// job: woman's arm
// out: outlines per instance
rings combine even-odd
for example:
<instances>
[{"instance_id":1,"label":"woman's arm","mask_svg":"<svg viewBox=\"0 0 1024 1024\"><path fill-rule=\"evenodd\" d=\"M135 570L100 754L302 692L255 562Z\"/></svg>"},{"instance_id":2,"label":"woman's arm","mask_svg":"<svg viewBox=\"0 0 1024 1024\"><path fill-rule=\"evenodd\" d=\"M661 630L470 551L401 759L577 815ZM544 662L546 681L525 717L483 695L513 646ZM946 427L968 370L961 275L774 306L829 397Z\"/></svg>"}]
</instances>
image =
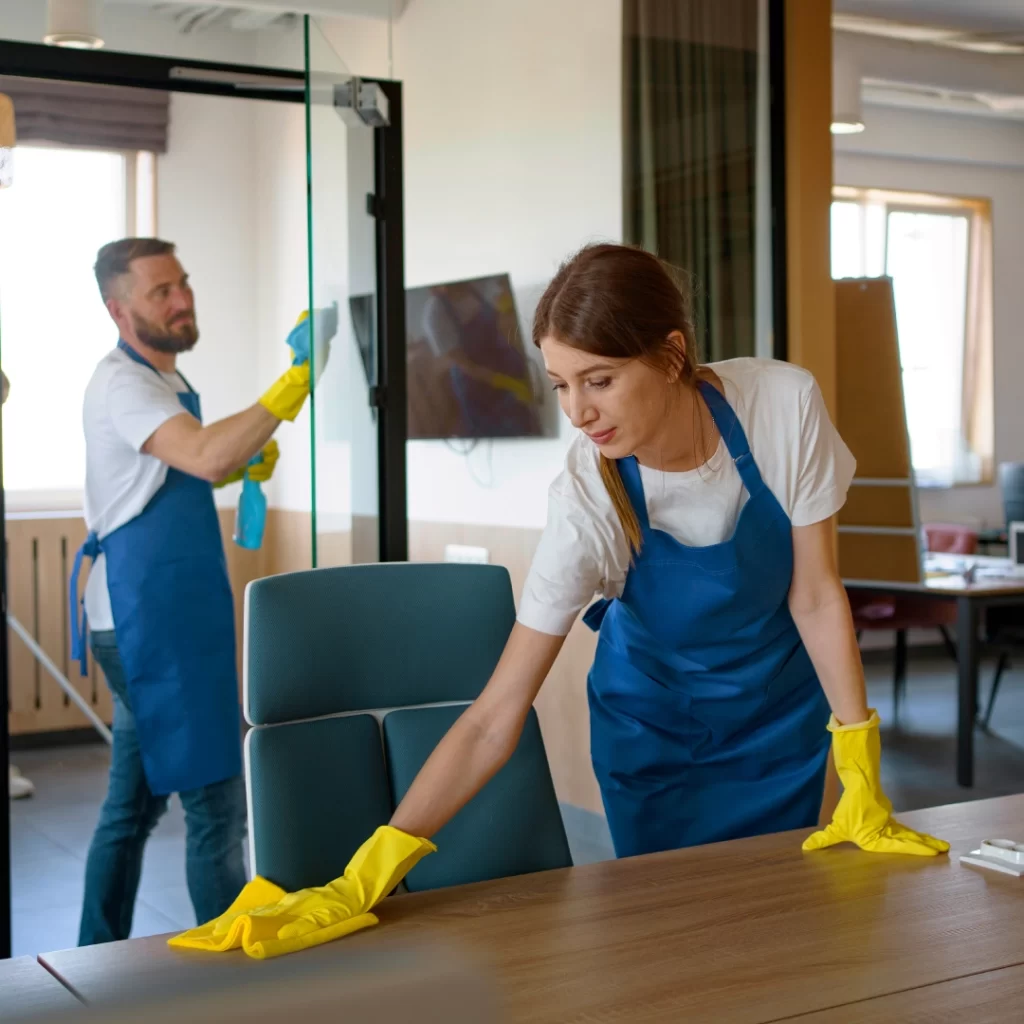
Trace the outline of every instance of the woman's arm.
<instances>
[{"instance_id":1,"label":"woman's arm","mask_svg":"<svg viewBox=\"0 0 1024 1024\"><path fill-rule=\"evenodd\" d=\"M837 570L834 548L834 519L829 519L812 525L793 528L794 569L789 595L789 608L836 719L843 725L860 723L869 719L862 663L847 596Z\"/></svg>"},{"instance_id":2,"label":"woman's arm","mask_svg":"<svg viewBox=\"0 0 1024 1024\"><path fill-rule=\"evenodd\" d=\"M515 750L529 710L565 641L565 637L545 634L516 622L498 665L483 692L453 725L426 762L394 814L390 825L414 836L429 838L447 823L504 765Z\"/></svg>"}]
</instances>

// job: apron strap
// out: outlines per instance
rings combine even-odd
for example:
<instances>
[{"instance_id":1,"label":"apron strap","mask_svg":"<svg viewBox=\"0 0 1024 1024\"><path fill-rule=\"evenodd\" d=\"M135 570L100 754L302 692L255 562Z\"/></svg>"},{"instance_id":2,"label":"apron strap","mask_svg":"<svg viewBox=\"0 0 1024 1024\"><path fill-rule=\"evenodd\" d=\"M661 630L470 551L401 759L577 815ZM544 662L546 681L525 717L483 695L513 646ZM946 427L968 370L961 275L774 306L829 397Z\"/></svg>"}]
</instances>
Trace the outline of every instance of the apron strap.
<instances>
[{"instance_id":1,"label":"apron strap","mask_svg":"<svg viewBox=\"0 0 1024 1024\"><path fill-rule=\"evenodd\" d=\"M88 557L94 561L101 550L96 532L90 532L85 541L76 553L69 585L70 620L71 630L71 658L79 662L81 675L88 675L87 641L88 621L83 597L79 610L78 586L83 557Z\"/></svg>"},{"instance_id":2,"label":"apron strap","mask_svg":"<svg viewBox=\"0 0 1024 1024\"><path fill-rule=\"evenodd\" d=\"M738 417L726 398L709 382L702 380L697 383L701 394L726 445L749 495L754 496L765 486L757 465L751 453L748 440Z\"/></svg>"},{"instance_id":3,"label":"apron strap","mask_svg":"<svg viewBox=\"0 0 1024 1024\"><path fill-rule=\"evenodd\" d=\"M155 373L162 378L163 376L157 368L143 356L135 350L122 339L118 339L117 348L124 352L134 361L149 368ZM195 390L190 383L180 371L175 371L185 385L189 393L196 394Z\"/></svg>"}]
</instances>

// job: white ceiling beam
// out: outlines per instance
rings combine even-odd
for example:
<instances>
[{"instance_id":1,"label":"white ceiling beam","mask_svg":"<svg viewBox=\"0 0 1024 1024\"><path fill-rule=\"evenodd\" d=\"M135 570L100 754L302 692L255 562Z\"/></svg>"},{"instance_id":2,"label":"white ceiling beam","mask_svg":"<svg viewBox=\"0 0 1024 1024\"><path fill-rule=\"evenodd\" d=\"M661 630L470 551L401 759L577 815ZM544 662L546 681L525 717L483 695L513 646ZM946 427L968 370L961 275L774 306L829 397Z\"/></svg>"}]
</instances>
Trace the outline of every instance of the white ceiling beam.
<instances>
[{"instance_id":1,"label":"white ceiling beam","mask_svg":"<svg viewBox=\"0 0 1024 1024\"><path fill-rule=\"evenodd\" d=\"M1024 94L1024 61L1018 56L1001 56L985 55L841 31L835 31L833 38L835 54L850 60L859 67L863 78L905 83L969 93L989 93L1011 95Z\"/></svg>"},{"instance_id":2,"label":"white ceiling beam","mask_svg":"<svg viewBox=\"0 0 1024 1024\"><path fill-rule=\"evenodd\" d=\"M398 19L408 5L409 0L289 0L224 0L225 6L236 7L268 12L309 14L319 17L361 17L385 20L390 16ZM130 4L136 6L152 6L152 0L116 0L117 3ZM163 0L163 2L186 4L195 2L195 0Z\"/></svg>"}]
</instances>

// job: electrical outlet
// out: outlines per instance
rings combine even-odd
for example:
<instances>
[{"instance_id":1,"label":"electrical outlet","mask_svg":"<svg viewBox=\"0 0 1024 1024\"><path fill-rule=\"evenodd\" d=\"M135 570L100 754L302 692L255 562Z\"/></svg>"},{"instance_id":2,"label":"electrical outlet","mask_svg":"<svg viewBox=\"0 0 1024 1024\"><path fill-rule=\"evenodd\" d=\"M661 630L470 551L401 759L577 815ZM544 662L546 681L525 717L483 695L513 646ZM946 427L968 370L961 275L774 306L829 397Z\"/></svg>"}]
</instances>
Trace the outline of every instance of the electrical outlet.
<instances>
[{"instance_id":1,"label":"electrical outlet","mask_svg":"<svg viewBox=\"0 0 1024 1024\"><path fill-rule=\"evenodd\" d=\"M448 544L445 548L445 562L484 564L489 564L489 550L482 547L453 544Z\"/></svg>"}]
</instances>

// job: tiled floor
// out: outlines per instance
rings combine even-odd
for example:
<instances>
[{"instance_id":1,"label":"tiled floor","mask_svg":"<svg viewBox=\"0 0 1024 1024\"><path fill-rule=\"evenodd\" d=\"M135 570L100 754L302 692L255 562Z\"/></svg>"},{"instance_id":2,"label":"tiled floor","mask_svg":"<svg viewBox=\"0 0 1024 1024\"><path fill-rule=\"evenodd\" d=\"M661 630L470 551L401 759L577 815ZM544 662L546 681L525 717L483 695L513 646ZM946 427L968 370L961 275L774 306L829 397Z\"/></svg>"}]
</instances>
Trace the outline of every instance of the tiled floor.
<instances>
[{"instance_id":1,"label":"tiled floor","mask_svg":"<svg viewBox=\"0 0 1024 1024\"><path fill-rule=\"evenodd\" d=\"M76 945L85 857L106 784L107 750L101 745L18 753L14 761L37 786L34 798L12 803L12 865L15 956ZM993 735L977 734L976 786L969 791L958 788L954 779L956 686L954 668L948 661L912 661L908 701L898 729L891 728L891 685L888 665L869 666L870 695L883 717L884 782L897 810L1024 791L1024 668L1007 676L994 717ZM184 875L184 819L176 799L148 845L134 927L134 935L154 934L192 926L194 921ZM599 818L567 812L566 823L575 862L582 863L612 856L605 829ZM985 693L992 674L989 665L982 674Z\"/></svg>"},{"instance_id":2,"label":"tiled floor","mask_svg":"<svg viewBox=\"0 0 1024 1024\"><path fill-rule=\"evenodd\" d=\"M12 859L13 948L14 956L74 946L77 942L85 858L105 791L108 760L106 747L99 745L17 753L13 760L36 787L36 796L11 803ZM165 932L194 925L185 879L184 852L184 818L176 799L148 845L132 934L138 936Z\"/></svg>"}]
</instances>

